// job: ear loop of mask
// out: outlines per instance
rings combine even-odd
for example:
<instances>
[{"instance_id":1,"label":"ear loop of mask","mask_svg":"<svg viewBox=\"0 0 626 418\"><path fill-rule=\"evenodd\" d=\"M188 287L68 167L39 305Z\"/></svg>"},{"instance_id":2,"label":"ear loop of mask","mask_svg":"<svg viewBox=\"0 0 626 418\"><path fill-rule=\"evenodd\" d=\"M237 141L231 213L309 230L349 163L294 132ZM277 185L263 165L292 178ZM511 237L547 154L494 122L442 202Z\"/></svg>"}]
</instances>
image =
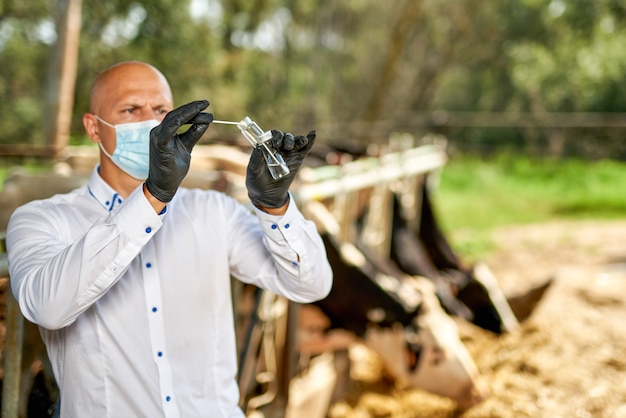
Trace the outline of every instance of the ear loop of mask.
<instances>
[{"instance_id":1,"label":"ear loop of mask","mask_svg":"<svg viewBox=\"0 0 626 418\"><path fill-rule=\"evenodd\" d=\"M99 142L98 143L99 147L106 156L112 161L113 161L113 159L112 155L107 152L103 146L101 141ZM95 115L96 119L103 123L104 124L114 129L115 129L115 125L113 125L105 121L97 115Z\"/></svg>"},{"instance_id":2,"label":"ear loop of mask","mask_svg":"<svg viewBox=\"0 0 626 418\"><path fill-rule=\"evenodd\" d=\"M99 121L112 128L115 129L115 125L112 124L105 121L97 115L94 115Z\"/></svg>"}]
</instances>

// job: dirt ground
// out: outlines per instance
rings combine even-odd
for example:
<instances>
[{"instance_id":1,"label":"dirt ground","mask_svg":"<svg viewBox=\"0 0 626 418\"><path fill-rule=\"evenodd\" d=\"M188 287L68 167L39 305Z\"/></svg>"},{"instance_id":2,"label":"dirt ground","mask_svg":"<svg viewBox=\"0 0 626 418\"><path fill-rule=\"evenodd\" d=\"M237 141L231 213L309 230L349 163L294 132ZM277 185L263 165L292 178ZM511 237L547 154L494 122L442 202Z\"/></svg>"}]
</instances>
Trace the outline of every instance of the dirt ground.
<instances>
[{"instance_id":1,"label":"dirt ground","mask_svg":"<svg viewBox=\"0 0 626 418\"><path fill-rule=\"evenodd\" d=\"M626 418L626 221L610 222L570 221L505 228L493 235L498 248L486 261L498 279L506 296L516 296L552 277L553 282L530 317L523 321L519 329L504 335L496 336L463 322L458 322L462 337L475 360L490 391L490 396L482 403L466 411L458 410L452 401L419 390L397 391L380 377L380 367L375 358L368 358L370 374L357 375L347 398L331 406L330 418L402 417L471 418L503 417L562 418Z\"/></svg>"}]
</instances>

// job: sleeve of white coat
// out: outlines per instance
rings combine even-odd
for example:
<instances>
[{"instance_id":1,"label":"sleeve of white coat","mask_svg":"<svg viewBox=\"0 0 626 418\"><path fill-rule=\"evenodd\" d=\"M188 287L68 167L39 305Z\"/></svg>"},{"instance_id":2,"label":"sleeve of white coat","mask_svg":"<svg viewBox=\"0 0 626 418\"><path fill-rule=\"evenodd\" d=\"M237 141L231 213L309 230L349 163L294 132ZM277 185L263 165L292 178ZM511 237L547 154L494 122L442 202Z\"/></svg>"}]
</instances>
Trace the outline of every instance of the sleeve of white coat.
<instances>
[{"instance_id":1,"label":"sleeve of white coat","mask_svg":"<svg viewBox=\"0 0 626 418\"><path fill-rule=\"evenodd\" d=\"M45 201L36 201L19 208L11 217L7 231L7 246L11 287L23 314L28 320L48 329L58 329L73 323L77 317L108 291L120 278L141 249L162 226L162 221L149 204L139 187L118 210L92 224L90 228L81 235L70 238L68 223L72 222L72 216L59 212L64 205L51 205Z\"/></svg>"},{"instance_id":2,"label":"sleeve of white coat","mask_svg":"<svg viewBox=\"0 0 626 418\"><path fill-rule=\"evenodd\" d=\"M288 208L285 214L281 216L274 216L255 208L256 215L260 221L264 233L263 237L264 245L272 256L273 260L279 271L275 281L270 281L262 285L274 292L300 303L308 303L322 299L328 295L332 286L333 277L331 268L327 258L325 247L314 223L305 219L291 198Z\"/></svg>"}]
</instances>

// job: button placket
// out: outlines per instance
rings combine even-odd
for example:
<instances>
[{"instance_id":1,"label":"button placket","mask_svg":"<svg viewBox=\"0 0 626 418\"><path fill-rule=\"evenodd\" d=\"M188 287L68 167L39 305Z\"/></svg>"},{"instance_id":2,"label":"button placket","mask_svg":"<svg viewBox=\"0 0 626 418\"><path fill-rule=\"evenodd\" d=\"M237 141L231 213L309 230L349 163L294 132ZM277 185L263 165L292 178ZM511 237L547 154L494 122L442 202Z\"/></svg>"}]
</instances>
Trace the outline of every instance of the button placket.
<instances>
[{"instance_id":1,"label":"button placket","mask_svg":"<svg viewBox=\"0 0 626 418\"><path fill-rule=\"evenodd\" d=\"M140 256L143 268L143 276L145 301L147 308L147 315L152 353L153 358L158 370L159 383L163 408L167 411L166 416L178 416L177 406L173 400L173 379L171 365L168 358L166 346L167 340L163 314L163 297L159 275L155 262L155 255L151 245L147 245ZM145 229L147 233L149 227Z\"/></svg>"}]
</instances>

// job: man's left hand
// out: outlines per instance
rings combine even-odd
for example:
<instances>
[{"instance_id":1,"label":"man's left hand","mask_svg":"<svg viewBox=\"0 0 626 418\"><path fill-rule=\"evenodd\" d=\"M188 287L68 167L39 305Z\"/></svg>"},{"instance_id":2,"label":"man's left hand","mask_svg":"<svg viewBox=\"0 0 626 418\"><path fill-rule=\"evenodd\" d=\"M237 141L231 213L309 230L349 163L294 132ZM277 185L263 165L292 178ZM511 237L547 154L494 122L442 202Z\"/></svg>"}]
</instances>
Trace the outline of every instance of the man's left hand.
<instances>
[{"instance_id":1,"label":"man's left hand","mask_svg":"<svg viewBox=\"0 0 626 418\"><path fill-rule=\"evenodd\" d=\"M254 148L247 168L246 183L249 198L254 205L260 208L279 208L285 206L289 199L289 188L295 177L303 161L315 142L316 132L311 130L306 136L300 135L295 137L290 133L284 133L278 130L272 130L271 146L282 156L290 171L287 175L278 179L274 179L267 168L265 160L260 149Z\"/></svg>"}]
</instances>

